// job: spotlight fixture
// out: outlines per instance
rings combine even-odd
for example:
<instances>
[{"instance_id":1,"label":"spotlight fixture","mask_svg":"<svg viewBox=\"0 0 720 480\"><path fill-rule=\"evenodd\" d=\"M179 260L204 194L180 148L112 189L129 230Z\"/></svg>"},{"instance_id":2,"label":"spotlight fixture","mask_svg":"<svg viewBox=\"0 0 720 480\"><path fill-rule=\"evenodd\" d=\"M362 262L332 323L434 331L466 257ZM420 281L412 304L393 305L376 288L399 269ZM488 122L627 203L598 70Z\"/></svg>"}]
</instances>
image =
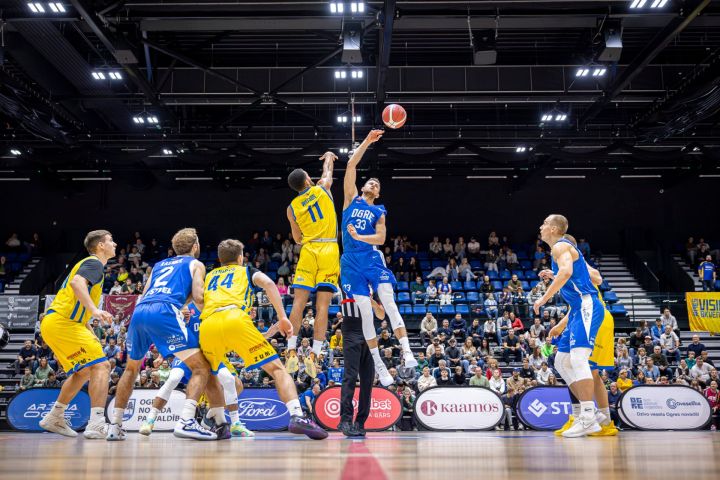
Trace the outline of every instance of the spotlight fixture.
<instances>
[{"instance_id":1,"label":"spotlight fixture","mask_svg":"<svg viewBox=\"0 0 720 480\"><path fill-rule=\"evenodd\" d=\"M42 2L27 2L27 6L33 14L39 14L46 13L47 9L56 14L66 12L64 5L60 2L46 2L45 7Z\"/></svg>"},{"instance_id":2,"label":"spotlight fixture","mask_svg":"<svg viewBox=\"0 0 720 480\"><path fill-rule=\"evenodd\" d=\"M660 9L665 7L669 0L633 0L629 8L635 10L643 9L647 7L651 9Z\"/></svg>"},{"instance_id":3,"label":"spotlight fixture","mask_svg":"<svg viewBox=\"0 0 720 480\"><path fill-rule=\"evenodd\" d=\"M164 148L163 149L162 151L164 155L172 155L173 153L172 149Z\"/></svg>"},{"instance_id":4,"label":"spotlight fixture","mask_svg":"<svg viewBox=\"0 0 720 480\"><path fill-rule=\"evenodd\" d=\"M590 76L597 78L605 76L607 72L607 67L600 65L595 66L593 65L583 67L579 67L576 71L575 78L582 78Z\"/></svg>"},{"instance_id":5,"label":"spotlight fixture","mask_svg":"<svg viewBox=\"0 0 720 480\"><path fill-rule=\"evenodd\" d=\"M58 2L50 2L49 1L48 6L53 13L63 13L66 11L62 3Z\"/></svg>"},{"instance_id":6,"label":"spotlight fixture","mask_svg":"<svg viewBox=\"0 0 720 480\"><path fill-rule=\"evenodd\" d=\"M113 71L109 72L109 75L112 80L122 80L123 78L120 72L116 71Z\"/></svg>"},{"instance_id":7,"label":"spotlight fixture","mask_svg":"<svg viewBox=\"0 0 720 480\"><path fill-rule=\"evenodd\" d=\"M344 4L341 2L330 2L330 9L331 13L340 13L340 14L344 13Z\"/></svg>"},{"instance_id":8,"label":"spotlight fixture","mask_svg":"<svg viewBox=\"0 0 720 480\"><path fill-rule=\"evenodd\" d=\"M158 117L150 114L143 113L133 117L133 122L136 124L158 124L159 122Z\"/></svg>"},{"instance_id":9,"label":"spotlight fixture","mask_svg":"<svg viewBox=\"0 0 720 480\"><path fill-rule=\"evenodd\" d=\"M335 72L335 78L338 79L345 79L347 75L347 74L345 71L337 70Z\"/></svg>"},{"instance_id":10,"label":"spotlight fixture","mask_svg":"<svg viewBox=\"0 0 720 480\"><path fill-rule=\"evenodd\" d=\"M349 71L343 70L335 70L334 75L336 79L345 79L349 77L353 79L362 79L364 75L362 70L353 69Z\"/></svg>"},{"instance_id":11,"label":"spotlight fixture","mask_svg":"<svg viewBox=\"0 0 720 480\"><path fill-rule=\"evenodd\" d=\"M566 121L568 116L566 113L554 111L552 112L546 113L541 116L541 126L549 122L560 123Z\"/></svg>"},{"instance_id":12,"label":"spotlight fixture","mask_svg":"<svg viewBox=\"0 0 720 480\"><path fill-rule=\"evenodd\" d=\"M339 153L342 154L347 154L349 150L345 147L341 147L340 149L339 147Z\"/></svg>"},{"instance_id":13,"label":"spotlight fixture","mask_svg":"<svg viewBox=\"0 0 720 480\"><path fill-rule=\"evenodd\" d=\"M516 148L516 153L523 153L527 151L527 148L524 146L519 146L517 147Z\"/></svg>"},{"instance_id":14,"label":"spotlight fixture","mask_svg":"<svg viewBox=\"0 0 720 480\"><path fill-rule=\"evenodd\" d=\"M590 72L589 68L581 67L577 69L575 77L586 77Z\"/></svg>"},{"instance_id":15,"label":"spotlight fixture","mask_svg":"<svg viewBox=\"0 0 720 480\"><path fill-rule=\"evenodd\" d=\"M14 148L10 150L11 155L20 156L22 152L19 150Z\"/></svg>"},{"instance_id":16,"label":"spotlight fixture","mask_svg":"<svg viewBox=\"0 0 720 480\"><path fill-rule=\"evenodd\" d=\"M337 116L337 122L340 123L347 123L348 119L349 118L345 115L339 115L341 116Z\"/></svg>"},{"instance_id":17,"label":"spotlight fixture","mask_svg":"<svg viewBox=\"0 0 720 480\"><path fill-rule=\"evenodd\" d=\"M36 14L41 13L45 13L45 9L41 3L39 2L28 2L27 5L31 12Z\"/></svg>"},{"instance_id":18,"label":"spotlight fixture","mask_svg":"<svg viewBox=\"0 0 720 480\"><path fill-rule=\"evenodd\" d=\"M350 9L352 13L363 13L365 10L365 6L363 2L351 2L350 5Z\"/></svg>"},{"instance_id":19,"label":"spotlight fixture","mask_svg":"<svg viewBox=\"0 0 720 480\"><path fill-rule=\"evenodd\" d=\"M93 71L92 73L92 77L96 80L105 80L106 78L105 74L101 71Z\"/></svg>"}]
</instances>

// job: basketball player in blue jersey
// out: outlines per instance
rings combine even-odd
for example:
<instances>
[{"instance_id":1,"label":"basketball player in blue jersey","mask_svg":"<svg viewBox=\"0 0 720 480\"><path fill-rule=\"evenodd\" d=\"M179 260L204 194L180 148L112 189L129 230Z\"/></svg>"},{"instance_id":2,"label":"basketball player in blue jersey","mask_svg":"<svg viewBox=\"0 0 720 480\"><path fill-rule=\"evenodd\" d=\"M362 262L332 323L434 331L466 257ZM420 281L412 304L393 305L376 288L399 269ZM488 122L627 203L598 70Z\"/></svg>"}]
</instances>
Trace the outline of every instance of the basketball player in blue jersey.
<instances>
[{"instance_id":1,"label":"basketball player in blue jersey","mask_svg":"<svg viewBox=\"0 0 720 480\"><path fill-rule=\"evenodd\" d=\"M576 423L562 434L565 437L579 437L602 431L597 419L594 401L594 382L589 362L596 336L604 317L605 310L598 296L598 290L593 284L588 266L579 250L568 240L564 238L568 228L568 221L563 215L553 214L546 218L540 228L541 239L552 247L552 260L554 279L543 296L534 303L534 312L539 315L539 308L549 301L556 293L561 292L570 306L568 325L570 332L570 353L567 368L573 379L573 390L580 403L580 414Z\"/></svg>"},{"instance_id":2,"label":"basketball player in blue jersey","mask_svg":"<svg viewBox=\"0 0 720 480\"><path fill-rule=\"evenodd\" d=\"M390 319L391 326L402 347L406 367L414 367L418 365L411 351L404 323L394 299L393 287L396 282L394 275L386 266L382 252L377 248L386 242L386 209L382 206L375 205L375 201L380 195L380 181L371 177L361 188L362 195L358 195L356 184L356 168L368 147L379 140L385 132L381 130L372 130L354 152L347 165L344 180L344 202L342 220L343 253L341 257L341 284L343 289L354 298L361 314L363 333L371 352L380 381L384 387L394 382L381 359L374 325L370 289L376 292Z\"/></svg>"},{"instance_id":3,"label":"basketball player in blue jersey","mask_svg":"<svg viewBox=\"0 0 720 480\"><path fill-rule=\"evenodd\" d=\"M151 344L155 345L161 355L165 357L173 355L185 363L193 373L187 387L185 403L179 420L174 429L174 436L203 440L217 440L217 434L202 427L195 419L197 400L206 389L212 405L223 405L222 393L217 382L208 382L210 366L200 350L197 337L188 333L181 310L191 299L201 309L203 304L205 266L197 260L200 248L198 236L194 228L186 228L177 232L172 239L172 246L177 255L156 263L133 314L127 334L126 345L129 357L126 368L118 384L110 425L106 439L110 441L125 440L125 434L121 427L123 414L130 396L143 359Z\"/></svg>"},{"instance_id":4,"label":"basketball player in blue jersey","mask_svg":"<svg viewBox=\"0 0 720 480\"><path fill-rule=\"evenodd\" d=\"M231 425L230 430L231 436L242 437L252 437L256 435L240 421L238 410L238 398L243 390L242 384L237 377L237 372L231 363L225 361L220 367L217 373L211 373L217 376L222 386L227 410L231 418ZM157 417L168 402L173 390L181 383L187 385L192 377L192 372L179 358L175 357L171 365L171 371L166 381L161 387L153 401L152 408L139 430L140 434L148 436L152 433ZM189 336L199 337L200 312L193 302L181 309ZM200 422L204 427L210 427Z\"/></svg>"}]
</instances>

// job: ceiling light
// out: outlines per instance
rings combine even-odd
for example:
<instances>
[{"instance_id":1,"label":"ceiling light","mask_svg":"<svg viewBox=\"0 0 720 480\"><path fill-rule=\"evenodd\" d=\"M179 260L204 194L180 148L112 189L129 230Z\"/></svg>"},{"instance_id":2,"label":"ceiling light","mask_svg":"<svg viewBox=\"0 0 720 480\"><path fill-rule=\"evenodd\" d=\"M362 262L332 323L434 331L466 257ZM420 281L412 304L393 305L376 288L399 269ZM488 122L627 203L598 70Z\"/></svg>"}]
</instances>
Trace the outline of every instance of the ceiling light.
<instances>
[{"instance_id":1,"label":"ceiling light","mask_svg":"<svg viewBox=\"0 0 720 480\"><path fill-rule=\"evenodd\" d=\"M660 9L665 7L669 0L633 0L629 8L636 10L641 9L645 7L649 7L651 9Z\"/></svg>"},{"instance_id":2,"label":"ceiling light","mask_svg":"<svg viewBox=\"0 0 720 480\"><path fill-rule=\"evenodd\" d=\"M519 146L517 147L516 148L516 153L521 153L526 152L527 148L524 146Z\"/></svg>"},{"instance_id":3,"label":"ceiling light","mask_svg":"<svg viewBox=\"0 0 720 480\"><path fill-rule=\"evenodd\" d=\"M347 123L348 121L348 117L345 115L341 115L337 117L338 124L339 123Z\"/></svg>"},{"instance_id":4,"label":"ceiling light","mask_svg":"<svg viewBox=\"0 0 720 480\"><path fill-rule=\"evenodd\" d=\"M354 116L353 119L354 123L360 123L362 121L362 117L358 115L359 116Z\"/></svg>"},{"instance_id":5,"label":"ceiling light","mask_svg":"<svg viewBox=\"0 0 720 480\"><path fill-rule=\"evenodd\" d=\"M136 117L133 117L133 122L136 124L144 124L145 122L143 118L138 116L134 116Z\"/></svg>"},{"instance_id":6,"label":"ceiling light","mask_svg":"<svg viewBox=\"0 0 720 480\"><path fill-rule=\"evenodd\" d=\"M45 9L41 3L39 2L28 2L27 5L31 11L31 12L36 14L39 13L45 13Z\"/></svg>"},{"instance_id":7,"label":"ceiling light","mask_svg":"<svg viewBox=\"0 0 720 480\"><path fill-rule=\"evenodd\" d=\"M158 123L158 118L155 116L148 116L147 119L149 123L156 124Z\"/></svg>"},{"instance_id":8,"label":"ceiling light","mask_svg":"<svg viewBox=\"0 0 720 480\"><path fill-rule=\"evenodd\" d=\"M110 73L109 71L109 75L112 80L122 80L123 77L122 76L120 72L115 71L111 71Z\"/></svg>"},{"instance_id":9,"label":"ceiling light","mask_svg":"<svg viewBox=\"0 0 720 480\"><path fill-rule=\"evenodd\" d=\"M11 154L17 156L21 155L22 152L19 150L14 148L10 150L10 152Z\"/></svg>"},{"instance_id":10,"label":"ceiling light","mask_svg":"<svg viewBox=\"0 0 720 480\"><path fill-rule=\"evenodd\" d=\"M347 154L349 150L347 149L349 148L342 147L339 149L339 153L343 154Z\"/></svg>"},{"instance_id":11,"label":"ceiling light","mask_svg":"<svg viewBox=\"0 0 720 480\"><path fill-rule=\"evenodd\" d=\"M350 7L352 13L360 13L364 12L365 8L364 3L362 2L351 2Z\"/></svg>"},{"instance_id":12,"label":"ceiling light","mask_svg":"<svg viewBox=\"0 0 720 480\"><path fill-rule=\"evenodd\" d=\"M164 155L172 155L173 153L173 151L172 150L167 148L163 148L163 150L162 150Z\"/></svg>"},{"instance_id":13,"label":"ceiling light","mask_svg":"<svg viewBox=\"0 0 720 480\"><path fill-rule=\"evenodd\" d=\"M589 69L584 67L581 67L577 69L576 73L576 77L585 77L589 74L590 70Z\"/></svg>"},{"instance_id":14,"label":"ceiling light","mask_svg":"<svg viewBox=\"0 0 720 480\"><path fill-rule=\"evenodd\" d=\"M101 71L100 71L97 70L92 72L92 77L96 80L104 80L106 79L105 74Z\"/></svg>"},{"instance_id":15,"label":"ceiling light","mask_svg":"<svg viewBox=\"0 0 720 480\"><path fill-rule=\"evenodd\" d=\"M344 6L342 2L330 2L330 9L331 13L344 13Z\"/></svg>"}]
</instances>

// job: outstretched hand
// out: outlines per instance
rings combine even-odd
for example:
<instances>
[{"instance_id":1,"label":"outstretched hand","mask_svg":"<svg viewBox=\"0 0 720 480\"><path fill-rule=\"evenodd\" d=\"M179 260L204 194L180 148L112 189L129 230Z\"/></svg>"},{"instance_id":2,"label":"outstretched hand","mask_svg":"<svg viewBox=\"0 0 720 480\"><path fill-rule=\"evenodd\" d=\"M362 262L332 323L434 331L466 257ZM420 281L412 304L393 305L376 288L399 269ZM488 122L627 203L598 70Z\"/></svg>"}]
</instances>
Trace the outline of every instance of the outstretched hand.
<instances>
[{"instance_id":1,"label":"outstretched hand","mask_svg":"<svg viewBox=\"0 0 720 480\"><path fill-rule=\"evenodd\" d=\"M324 161L329 158L332 161L334 161L338 159L337 155L330 151L326 151L320 158L319 156L319 160Z\"/></svg>"},{"instance_id":2,"label":"outstretched hand","mask_svg":"<svg viewBox=\"0 0 720 480\"><path fill-rule=\"evenodd\" d=\"M383 131L385 130L376 129L372 129L368 134L366 138L366 140L370 143L374 143L380 140L380 139L385 132Z\"/></svg>"}]
</instances>

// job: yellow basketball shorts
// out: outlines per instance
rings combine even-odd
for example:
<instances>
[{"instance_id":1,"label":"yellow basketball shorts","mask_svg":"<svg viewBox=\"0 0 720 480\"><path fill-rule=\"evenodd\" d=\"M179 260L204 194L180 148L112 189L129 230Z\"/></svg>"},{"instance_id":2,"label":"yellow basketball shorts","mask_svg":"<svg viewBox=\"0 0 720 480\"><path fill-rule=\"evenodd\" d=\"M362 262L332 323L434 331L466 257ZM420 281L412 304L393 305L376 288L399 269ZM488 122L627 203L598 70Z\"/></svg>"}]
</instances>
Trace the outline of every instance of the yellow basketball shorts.
<instances>
[{"instance_id":1,"label":"yellow basketball shorts","mask_svg":"<svg viewBox=\"0 0 720 480\"><path fill-rule=\"evenodd\" d=\"M279 358L275 350L257 329L248 314L237 308L217 311L201 322L199 330L199 337L200 347L204 355L210 364L212 372L216 374L222 364L228 365L226 354L233 351L244 359L246 369L256 369L267 363Z\"/></svg>"},{"instance_id":2,"label":"yellow basketball shorts","mask_svg":"<svg viewBox=\"0 0 720 480\"><path fill-rule=\"evenodd\" d=\"M293 287L312 291L316 291L320 287L325 287L329 288L335 293L338 289L338 281L340 269L339 250L337 242L331 242L325 243L319 242L317 243L310 243L303 245L300 253L300 257L297 265L293 283Z\"/></svg>"},{"instance_id":3,"label":"yellow basketball shorts","mask_svg":"<svg viewBox=\"0 0 720 480\"><path fill-rule=\"evenodd\" d=\"M99 340L84 324L74 321L53 312L47 314L41 322L40 331L42 337L47 343L66 372L70 375L88 366L107 360Z\"/></svg>"},{"instance_id":4,"label":"yellow basketball shorts","mask_svg":"<svg viewBox=\"0 0 720 480\"><path fill-rule=\"evenodd\" d=\"M611 369L615 367L614 336L614 320L612 315L606 308L603 320L598 330L595 341L593 351L589 360L592 369Z\"/></svg>"}]
</instances>

